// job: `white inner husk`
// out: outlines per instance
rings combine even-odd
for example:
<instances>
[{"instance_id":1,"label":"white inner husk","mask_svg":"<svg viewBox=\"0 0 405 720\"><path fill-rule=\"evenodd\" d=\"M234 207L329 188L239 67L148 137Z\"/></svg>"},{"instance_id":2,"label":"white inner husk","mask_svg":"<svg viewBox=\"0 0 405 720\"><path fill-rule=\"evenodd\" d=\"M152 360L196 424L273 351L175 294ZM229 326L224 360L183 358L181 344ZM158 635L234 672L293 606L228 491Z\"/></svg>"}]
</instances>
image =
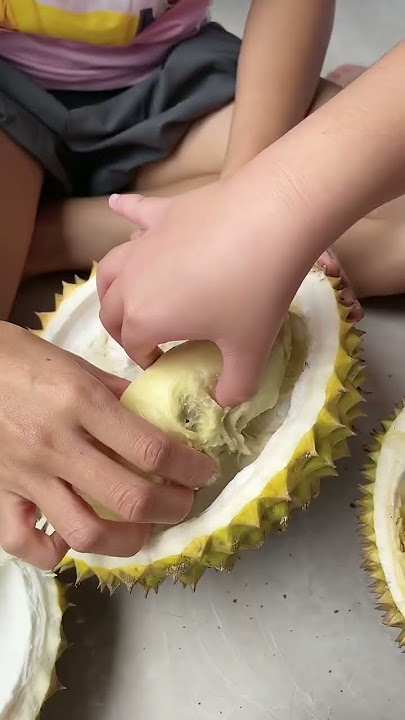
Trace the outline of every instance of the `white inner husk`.
<instances>
[{"instance_id":1,"label":"white inner husk","mask_svg":"<svg viewBox=\"0 0 405 720\"><path fill-rule=\"evenodd\" d=\"M287 466L299 442L313 426L325 402L328 382L333 374L339 343L340 319L334 291L322 271L312 270L303 282L294 300L294 306L305 322L307 338L307 352L304 366L292 390L288 405L283 411L283 422L269 439L259 456L250 464L235 475L209 507L197 516L155 535L141 551L131 558L126 559L82 554L70 550L69 556L81 559L93 566L111 568L129 565L146 565L165 557L180 554L192 540L200 536L208 535L220 528L228 525L237 514L254 498L259 496L270 480ZM58 310L47 325L43 336L48 340L83 357L98 366L132 380L141 372L130 360L116 343L105 334L98 317L99 309L95 277L80 287L62 302Z\"/></svg>"},{"instance_id":2,"label":"white inner husk","mask_svg":"<svg viewBox=\"0 0 405 720\"><path fill-rule=\"evenodd\" d=\"M379 559L384 572L388 588L399 611L405 618L405 553L404 549L405 509L405 410L403 410L394 421L383 439L376 470L376 477L374 489L374 528Z\"/></svg>"},{"instance_id":3,"label":"white inner husk","mask_svg":"<svg viewBox=\"0 0 405 720\"><path fill-rule=\"evenodd\" d=\"M35 720L48 692L60 642L61 611L57 586L54 579L35 569L9 556L0 547L0 720Z\"/></svg>"}]
</instances>

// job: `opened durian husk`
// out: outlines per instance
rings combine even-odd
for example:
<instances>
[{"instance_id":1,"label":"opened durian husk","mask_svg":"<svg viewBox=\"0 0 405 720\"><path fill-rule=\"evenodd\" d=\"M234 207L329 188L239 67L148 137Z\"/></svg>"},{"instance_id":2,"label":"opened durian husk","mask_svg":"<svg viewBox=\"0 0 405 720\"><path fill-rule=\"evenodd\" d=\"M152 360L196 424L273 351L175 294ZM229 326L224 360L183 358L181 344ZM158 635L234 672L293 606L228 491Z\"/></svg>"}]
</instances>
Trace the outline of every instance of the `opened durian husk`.
<instances>
[{"instance_id":1,"label":"opened durian husk","mask_svg":"<svg viewBox=\"0 0 405 720\"><path fill-rule=\"evenodd\" d=\"M361 487L363 495L360 505L360 521L364 544L364 567L372 579L372 589L378 600L378 607L383 613L383 623L400 630L397 641L401 648L405 648L405 407L403 403L389 420L382 422L382 430L374 434L374 441L369 453L370 461L364 472L368 482Z\"/></svg>"},{"instance_id":2,"label":"opened durian husk","mask_svg":"<svg viewBox=\"0 0 405 720\"><path fill-rule=\"evenodd\" d=\"M348 319L348 308L339 302L338 280L330 280L318 268L310 272L299 289L272 353L264 383L253 401L233 410L221 410L212 399L212 385L220 370L221 357L210 343L190 343L175 349L170 345L163 347L170 353L141 376L141 371L103 330L98 317L99 309L94 268L89 280L64 285L63 294L57 297L55 312L40 314L42 329L36 332L46 339L85 358L99 367L127 378L133 383L121 399L123 403L174 436L218 458L223 473L215 486L199 490L192 516L177 526L156 528L148 544L132 558L125 559L83 554L71 550L62 562L62 567L75 566L79 580L96 573L101 585L113 589L122 582L130 587L139 582L147 590L157 587L168 576L194 588L207 567L231 571L240 549L259 547L269 530L285 530L292 508L305 508L318 493L322 476L336 475L335 461L348 454L348 437L353 434L352 422L360 414L359 405L362 400L359 388L364 376L361 358L361 334Z\"/></svg>"}]
</instances>

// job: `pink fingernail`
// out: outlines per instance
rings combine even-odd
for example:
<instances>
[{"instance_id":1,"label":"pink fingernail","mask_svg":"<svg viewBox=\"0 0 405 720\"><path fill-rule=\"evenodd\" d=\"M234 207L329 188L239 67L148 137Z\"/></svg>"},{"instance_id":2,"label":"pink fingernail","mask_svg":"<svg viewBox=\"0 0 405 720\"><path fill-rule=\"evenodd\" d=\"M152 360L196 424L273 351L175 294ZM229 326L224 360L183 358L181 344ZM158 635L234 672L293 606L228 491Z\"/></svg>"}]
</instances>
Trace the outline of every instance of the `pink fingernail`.
<instances>
[{"instance_id":1,"label":"pink fingernail","mask_svg":"<svg viewBox=\"0 0 405 720\"><path fill-rule=\"evenodd\" d=\"M348 306L353 305L356 301L355 295L351 289L347 287L345 287L341 292L340 298L342 303L343 304Z\"/></svg>"},{"instance_id":2,"label":"pink fingernail","mask_svg":"<svg viewBox=\"0 0 405 720\"><path fill-rule=\"evenodd\" d=\"M206 483L206 487L207 485L208 487L213 485L218 481L221 476L222 475L218 472L215 472L211 477Z\"/></svg>"},{"instance_id":3,"label":"pink fingernail","mask_svg":"<svg viewBox=\"0 0 405 720\"><path fill-rule=\"evenodd\" d=\"M116 193L113 193L109 198L109 206L112 207L113 207L118 199L119 199L120 195Z\"/></svg>"}]
</instances>

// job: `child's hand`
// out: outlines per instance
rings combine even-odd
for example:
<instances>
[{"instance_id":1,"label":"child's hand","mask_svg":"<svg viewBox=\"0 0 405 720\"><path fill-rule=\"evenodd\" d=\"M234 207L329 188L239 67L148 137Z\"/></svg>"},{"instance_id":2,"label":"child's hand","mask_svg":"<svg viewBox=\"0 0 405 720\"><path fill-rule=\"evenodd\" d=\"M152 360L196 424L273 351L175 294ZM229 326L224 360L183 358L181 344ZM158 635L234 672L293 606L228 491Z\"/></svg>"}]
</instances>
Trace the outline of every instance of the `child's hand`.
<instances>
[{"instance_id":1,"label":"child's hand","mask_svg":"<svg viewBox=\"0 0 405 720\"><path fill-rule=\"evenodd\" d=\"M217 401L224 406L237 404L252 396L258 385L273 342L298 286L313 262L294 248L298 237L288 226L290 211L285 193L276 198L269 223L269 198L265 207L266 221L246 209L250 200L245 191L241 200L233 187L231 193L225 180L171 200L143 199L138 196L114 196L111 200L112 208L147 230L143 235L111 252L99 265L98 286L101 303L101 319L107 330L140 365L147 366L156 358L157 345L167 341L191 339L206 339L215 342L223 354L224 368L216 390Z\"/></svg>"},{"instance_id":2,"label":"child's hand","mask_svg":"<svg viewBox=\"0 0 405 720\"><path fill-rule=\"evenodd\" d=\"M127 382L104 372L9 323L0 323L0 544L7 552L44 569L54 568L70 547L77 551L118 556L131 556L141 548L148 536L149 523L178 523L188 514L193 501L193 488L200 487L210 480L216 469L211 460L169 440L163 434L123 407L118 399L127 386ZM100 444L140 468L183 485L155 485L137 476L99 450ZM100 519L74 490L90 497L123 519L123 523ZM38 507L57 531L50 537L35 528Z\"/></svg>"},{"instance_id":3,"label":"child's hand","mask_svg":"<svg viewBox=\"0 0 405 720\"><path fill-rule=\"evenodd\" d=\"M293 247L294 237L301 241L298 233L293 234L288 226L289 207L282 203L279 217L276 210L281 198L276 198L272 234L260 227L260 221L246 227L246 204L239 206L235 197L231 210L227 209L226 183L218 182L204 188L173 199L142 198L132 195L112 197L110 203L113 209L146 230L142 235L138 230L134 239L110 252L98 267L98 286L101 303L101 319L107 330L125 349L130 356L145 368L160 354L157 345L167 341L190 339L208 339L216 343L224 356L224 369L216 390L217 399L223 405L233 405L248 399L255 391L274 339L299 283L312 264L303 265L302 253ZM325 252L319 261L330 275L339 275L340 268L332 254ZM361 319L362 312L347 281L343 278L347 304L353 305L352 318Z\"/></svg>"}]
</instances>

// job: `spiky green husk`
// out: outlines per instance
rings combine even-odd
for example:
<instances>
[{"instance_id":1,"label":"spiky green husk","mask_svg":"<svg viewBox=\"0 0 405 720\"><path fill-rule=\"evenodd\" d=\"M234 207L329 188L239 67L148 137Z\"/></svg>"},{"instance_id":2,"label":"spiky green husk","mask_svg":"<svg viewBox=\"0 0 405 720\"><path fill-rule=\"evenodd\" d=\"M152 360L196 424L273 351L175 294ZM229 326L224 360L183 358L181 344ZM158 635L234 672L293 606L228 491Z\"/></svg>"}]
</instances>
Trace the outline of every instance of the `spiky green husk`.
<instances>
[{"instance_id":1,"label":"spiky green husk","mask_svg":"<svg viewBox=\"0 0 405 720\"><path fill-rule=\"evenodd\" d=\"M340 317L340 346L336 357L334 372L328 383L325 403L314 426L300 442L288 466L271 480L259 497L250 502L228 525L210 534L196 539L179 555L164 558L149 565L122 567L112 569L90 566L85 562L76 558L66 557L58 568L62 570L75 567L78 582L94 575L98 578L101 587L108 587L111 593L122 583L130 589L139 582L148 594L152 588L157 592L161 583L168 577L194 589L208 567L223 571L231 571L241 550L258 548L271 530L282 531L286 529L291 511L295 508L306 509L312 498L316 498L319 492L321 478L336 475L335 462L349 454L347 439L353 434L353 421L363 413L358 408L363 399L359 389L364 380L364 367L361 361L361 334L348 319L349 308L340 303L339 279L329 279L335 293ZM64 284L63 295L56 296L56 311L64 299L74 293L78 284L84 281L76 277L76 284ZM54 313L38 313L44 331ZM92 278L97 271L93 266Z\"/></svg>"},{"instance_id":2,"label":"spiky green husk","mask_svg":"<svg viewBox=\"0 0 405 720\"><path fill-rule=\"evenodd\" d=\"M394 411L393 415L381 423L382 430L373 433L373 441L368 451L370 461L363 470L363 474L367 482L359 487L363 496L359 502L359 518L363 544L364 560L362 566L372 579L370 589L377 599L377 609L383 613L383 623L388 626L399 629L400 632L396 640L400 648L405 649L405 619L399 611L390 591L384 571L381 565L378 552L374 522L374 494L378 459L383 442L394 421L405 408L405 400Z\"/></svg>"}]
</instances>

